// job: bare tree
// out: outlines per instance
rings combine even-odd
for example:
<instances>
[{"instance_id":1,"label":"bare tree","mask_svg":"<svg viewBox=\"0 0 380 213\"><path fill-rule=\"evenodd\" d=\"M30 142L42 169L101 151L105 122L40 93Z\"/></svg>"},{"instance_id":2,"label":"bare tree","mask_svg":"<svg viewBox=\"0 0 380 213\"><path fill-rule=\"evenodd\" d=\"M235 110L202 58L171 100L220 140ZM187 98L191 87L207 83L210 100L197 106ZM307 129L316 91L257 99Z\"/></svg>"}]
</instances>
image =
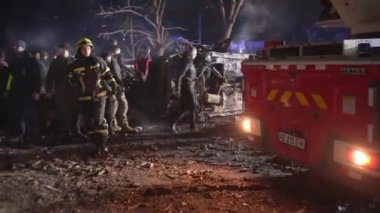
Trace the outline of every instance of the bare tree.
<instances>
[{"instance_id":1,"label":"bare tree","mask_svg":"<svg viewBox=\"0 0 380 213\"><path fill-rule=\"evenodd\" d=\"M222 41L227 39L231 37L232 31L236 21L238 15L242 6L245 2L245 0L214 0L208 2L214 4L216 11L218 17L221 22L222 28L222 32L220 38Z\"/></svg>"},{"instance_id":2,"label":"bare tree","mask_svg":"<svg viewBox=\"0 0 380 213\"><path fill-rule=\"evenodd\" d=\"M158 56L162 56L165 50L169 47L172 42L169 39L169 31L174 30L186 30L183 28L177 27L171 28L164 26L163 21L164 11L165 13L166 0L148 0L143 4L132 4L128 3L128 5L120 8L114 8L112 7L107 9L101 8L100 12L96 15L104 17L112 17L120 15L124 15L129 21L124 22L127 24L121 26L121 28L112 31L100 33L99 36L108 36L120 33L125 37L129 35L130 42L133 44L132 53L142 45L148 44L153 47L154 51Z\"/></svg>"}]
</instances>

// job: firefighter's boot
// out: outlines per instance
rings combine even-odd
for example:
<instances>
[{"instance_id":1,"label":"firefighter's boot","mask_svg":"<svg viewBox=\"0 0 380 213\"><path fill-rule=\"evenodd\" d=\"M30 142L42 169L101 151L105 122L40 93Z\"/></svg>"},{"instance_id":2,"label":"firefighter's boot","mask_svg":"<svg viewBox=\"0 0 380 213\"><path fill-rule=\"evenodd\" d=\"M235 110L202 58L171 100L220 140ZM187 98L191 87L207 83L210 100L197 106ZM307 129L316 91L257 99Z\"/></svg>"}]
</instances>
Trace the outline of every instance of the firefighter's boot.
<instances>
[{"instance_id":1,"label":"firefighter's boot","mask_svg":"<svg viewBox=\"0 0 380 213\"><path fill-rule=\"evenodd\" d=\"M131 127L127 121L124 121L122 125L122 132L127 133L133 133L131 134L139 133L143 130L142 129L141 127L137 127L135 128Z\"/></svg>"},{"instance_id":2,"label":"firefighter's boot","mask_svg":"<svg viewBox=\"0 0 380 213\"><path fill-rule=\"evenodd\" d=\"M95 130L95 135L94 133L95 138L94 138L98 154L105 154L109 151L107 146L106 145L108 138L108 126L104 120L103 124L98 126Z\"/></svg>"},{"instance_id":3,"label":"firefighter's boot","mask_svg":"<svg viewBox=\"0 0 380 213\"><path fill-rule=\"evenodd\" d=\"M105 137L101 138L98 138L98 139L95 144L96 144L97 154L101 155L106 154L110 151L109 150L107 146L107 138L103 138Z\"/></svg>"},{"instance_id":4,"label":"firefighter's boot","mask_svg":"<svg viewBox=\"0 0 380 213\"><path fill-rule=\"evenodd\" d=\"M123 129L117 124L117 120L115 119L113 119L110 124L109 127L109 132L110 136L112 136L116 133L121 131Z\"/></svg>"}]
</instances>

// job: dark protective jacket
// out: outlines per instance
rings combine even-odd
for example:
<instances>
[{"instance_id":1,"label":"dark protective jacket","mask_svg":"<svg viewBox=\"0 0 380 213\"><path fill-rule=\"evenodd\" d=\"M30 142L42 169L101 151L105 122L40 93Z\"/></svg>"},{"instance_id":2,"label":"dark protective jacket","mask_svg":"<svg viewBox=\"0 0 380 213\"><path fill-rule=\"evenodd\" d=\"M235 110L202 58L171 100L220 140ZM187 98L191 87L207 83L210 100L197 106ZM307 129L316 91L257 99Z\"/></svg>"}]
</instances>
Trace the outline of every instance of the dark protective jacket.
<instances>
[{"instance_id":1,"label":"dark protective jacket","mask_svg":"<svg viewBox=\"0 0 380 213\"><path fill-rule=\"evenodd\" d=\"M11 73L12 77L11 89L11 93L15 94L15 97L20 98L23 96L27 97L35 92L40 92L41 84L41 72L40 67L37 60L25 51L19 54L15 54L11 59L9 65L9 69Z\"/></svg>"},{"instance_id":2,"label":"dark protective jacket","mask_svg":"<svg viewBox=\"0 0 380 213\"><path fill-rule=\"evenodd\" d=\"M113 75L115 79L117 84L121 86L125 86L123 84L123 80L122 76L121 69L120 65L117 59L116 58L112 58L110 63L107 63L108 67L109 65L110 70Z\"/></svg>"},{"instance_id":3,"label":"dark protective jacket","mask_svg":"<svg viewBox=\"0 0 380 213\"><path fill-rule=\"evenodd\" d=\"M117 61L122 70L127 69L126 65L124 64L123 59L124 57L122 53L118 53L120 54L117 54L113 57L116 58Z\"/></svg>"},{"instance_id":4,"label":"dark protective jacket","mask_svg":"<svg viewBox=\"0 0 380 213\"><path fill-rule=\"evenodd\" d=\"M58 91L62 91L67 88L68 88L68 76L70 59L69 58L65 58L61 56L59 56L51 62L48 73L47 72L46 83L46 88L49 92L53 91L57 92Z\"/></svg>"},{"instance_id":5,"label":"dark protective jacket","mask_svg":"<svg viewBox=\"0 0 380 213\"><path fill-rule=\"evenodd\" d=\"M117 84L110 70L106 64L104 60L99 57L94 56L84 57L80 55L69 65L68 79L70 84L77 87L80 91L79 101L87 101L96 100L97 98L106 96L108 92L115 92ZM106 88L108 87L103 83L105 82L112 88Z\"/></svg>"}]
</instances>

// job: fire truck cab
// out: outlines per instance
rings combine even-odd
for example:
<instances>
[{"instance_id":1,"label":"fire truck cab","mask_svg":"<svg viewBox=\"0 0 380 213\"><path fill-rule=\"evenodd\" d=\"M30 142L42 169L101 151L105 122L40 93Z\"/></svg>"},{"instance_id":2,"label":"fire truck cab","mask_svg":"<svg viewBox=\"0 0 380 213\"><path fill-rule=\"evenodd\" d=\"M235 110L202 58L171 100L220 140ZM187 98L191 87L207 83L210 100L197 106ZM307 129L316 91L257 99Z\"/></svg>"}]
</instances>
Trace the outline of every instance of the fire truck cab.
<instances>
[{"instance_id":1,"label":"fire truck cab","mask_svg":"<svg viewBox=\"0 0 380 213\"><path fill-rule=\"evenodd\" d=\"M242 61L242 70L244 77L244 115L241 120L241 127L251 140L256 144L272 152L305 165L319 171L328 172L338 177L348 177L356 182L374 181L380 183L380 58L378 52L380 45L380 39L354 39L336 43L327 43L290 46L279 46L265 49L262 55L254 59Z\"/></svg>"}]
</instances>

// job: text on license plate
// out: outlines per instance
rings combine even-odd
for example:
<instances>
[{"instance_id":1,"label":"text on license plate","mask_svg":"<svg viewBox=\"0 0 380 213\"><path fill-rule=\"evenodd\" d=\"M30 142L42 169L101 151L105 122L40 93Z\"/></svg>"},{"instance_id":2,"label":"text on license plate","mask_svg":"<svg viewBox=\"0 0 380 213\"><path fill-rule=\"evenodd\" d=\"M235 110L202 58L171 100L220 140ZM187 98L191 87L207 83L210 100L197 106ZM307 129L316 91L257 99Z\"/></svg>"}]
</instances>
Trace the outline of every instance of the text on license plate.
<instances>
[{"instance_id":1,"label":"text on license plate","mask_svg":"<svg viewBox=\"0 0 380 213\"><path fill-rule=\"evenodd\" d=\"M300 138L283 132L278 132L278 140L281 142L294 147L301 149L305 149L305 139Z\"/></svg>"}]
</instances>

